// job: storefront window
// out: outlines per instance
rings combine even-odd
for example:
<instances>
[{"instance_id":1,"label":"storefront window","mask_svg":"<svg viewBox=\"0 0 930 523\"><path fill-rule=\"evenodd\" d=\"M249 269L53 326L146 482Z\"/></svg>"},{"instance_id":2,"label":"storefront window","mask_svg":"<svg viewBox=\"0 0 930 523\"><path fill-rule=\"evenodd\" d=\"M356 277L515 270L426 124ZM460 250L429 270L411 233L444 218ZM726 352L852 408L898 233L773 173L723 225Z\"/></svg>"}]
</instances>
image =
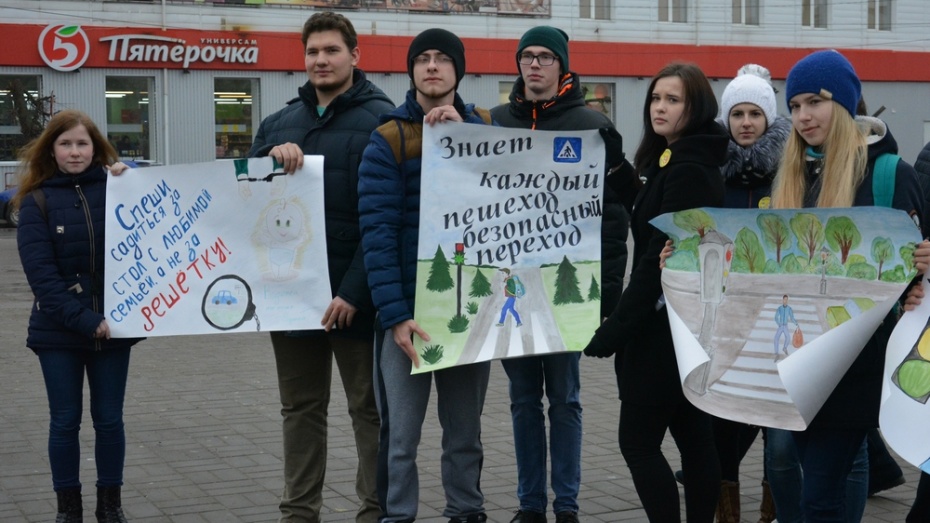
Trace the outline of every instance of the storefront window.
<instances>
[{"instance_id":1,"label":"storefront window","mask_svg":"<svg viewBox=\"0 0 930 523\"><path fill-rule=\"evenodd\" d=\"M47 116L52 112L51 99L45 100L40 99L40 78L36 76L14 75L0 75L0 161L13 161L17 159L18 150L29 141L24 135L20 123L20 117L32 118L38 133L43 129Z\"/></svg>"},{"instance_id":2,"label":"storefront window","mask_svg":"<svg viewBox=\"0 0 930 523\"><path fill-rule=\"evenodd\" d=\"M514 81L504 81L499 83L499 95L498 102L502 104L509 103L509 97L512 91L514 85Z\"/></svg>"},{"instance_id":3,"label":"storefront window","mask_svg":"<svg viewBox=\"0 0 930 523\"><path fill-rule=\"evenodd\" d=\"M152 160L152 150L150 130L150 95L153 91L154 78L146 77L106 77L107 137L117 151L121 159L136 160Z\"/></svg>"},{"instance_id":4,"label":"storefront window","mask_svg":"<svg viewBox=\"0 0 930 523\"><path fill-rule=\"evenodd\" d=\"M607 83L582 83L582 89L585 95L585 99L587 107L602 113L612 120L614 119L612 102L614 85Z\"/></svg>"},{"instance_id":5,"label":"storefront window","mask_svg":"<svg viewBox=\"0 0 930 523\"><path fill-rule=\"evenodd\" d=\"M253 96L257 96L258 79L240 78L216 78L215 82L214 102L215 108L215 142L217 159L246 157L251 146L254 126L252 104ZM253 113L257 116L258 112Z\"/></svg>"}]
</instances>

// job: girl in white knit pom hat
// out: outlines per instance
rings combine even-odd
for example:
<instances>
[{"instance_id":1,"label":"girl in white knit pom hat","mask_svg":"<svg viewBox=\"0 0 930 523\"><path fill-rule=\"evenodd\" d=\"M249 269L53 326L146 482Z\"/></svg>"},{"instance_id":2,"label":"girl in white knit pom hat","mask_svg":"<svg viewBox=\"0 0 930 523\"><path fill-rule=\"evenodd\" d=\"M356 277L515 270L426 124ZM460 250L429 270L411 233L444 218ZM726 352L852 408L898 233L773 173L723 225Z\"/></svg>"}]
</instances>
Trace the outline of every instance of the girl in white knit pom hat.
<instances>
[{"instance_id":1,"label":"girl in white knit pom hat","mask_svg":"<svg viewBox=\"0 0 930 523\"><path fill-rule=\"evenodd\" d=\"M755 64L745 64L724 90L721 100L721 111L718 120L728 131L730 136L726 163L720 168L726 183L725 208L769 208L771 185L777 171L785 142L791 129L791 123L787 118L777 115L775 93L768 68ZM722 481L716 516L718 523L740 522L739 462L760 429L748 425L714 417L714 433L721 465ZM770 523L775 517L775 506L767 480L763 480L763 500L760 510L760 522Z\"/></svg>"}]
</instances>

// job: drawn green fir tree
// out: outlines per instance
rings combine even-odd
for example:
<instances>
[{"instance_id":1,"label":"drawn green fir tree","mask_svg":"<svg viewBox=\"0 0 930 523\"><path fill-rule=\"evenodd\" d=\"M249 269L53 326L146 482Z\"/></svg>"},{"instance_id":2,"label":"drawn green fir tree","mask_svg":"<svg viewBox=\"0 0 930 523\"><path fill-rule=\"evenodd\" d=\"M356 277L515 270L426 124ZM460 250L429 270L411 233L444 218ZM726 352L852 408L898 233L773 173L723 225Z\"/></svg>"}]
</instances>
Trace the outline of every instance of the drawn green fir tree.
<instances>
[{"instance_id":1,"label":"drawn green fir tree","mask_svg":"<svg viewBox=\"0 0 930 523\"><path fill-rule=\"evenodd\" d=\"M454 284L451 276L450 265L443 252L441 246L437 246L437 251L433 258L431 265L426 287L429 290L436 292L443 292L453 288Z\"/></svg>"},{"instance_id":2,"label":"drawn green fir tree","mask_svg":"<svg viewBox=\"0 0 930 523\"><path fill-rule=\"evenodd\" d=\"M567 256L563 256L563 260L559 265L556 272L555 293L553 301L554 305L559 305L573 303L584 303L579 286L579 281L577 277L577 269L568 261Z\"/></svg>"},{"instance_id":3,"label":"drawn green fir tree","mask_svg":"<svg viewBox=\"0 0 930 523\"><path fill-rule=\"evenodd\" d=\"M490 282L484 275L479 268L478 268L472 281L469 296L477 298L488 296L493 293Z\"/></svg>"},{"instance_id":4,"label":"drawn green fir tree","mask_svg":"<svg viewBox=\"0 0 930 523\"><path fill-rule=\"evenodd\" d=\"M592 273L591 280L588 292L588 301L597 301L601 299L601 294L600 289L598 283L593 274Z\"/></svg>"}]
</instances>

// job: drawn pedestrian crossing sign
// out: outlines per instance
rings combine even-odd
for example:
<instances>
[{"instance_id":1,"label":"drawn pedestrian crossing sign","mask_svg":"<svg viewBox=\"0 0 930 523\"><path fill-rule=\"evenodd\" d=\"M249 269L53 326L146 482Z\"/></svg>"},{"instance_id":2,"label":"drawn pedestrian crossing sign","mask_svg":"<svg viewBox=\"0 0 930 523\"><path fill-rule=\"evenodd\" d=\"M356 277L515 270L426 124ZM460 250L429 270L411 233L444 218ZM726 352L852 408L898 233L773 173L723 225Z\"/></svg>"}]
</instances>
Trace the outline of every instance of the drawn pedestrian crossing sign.
<instances>
[{"instance_id":1,"label":"drawn pedestrian crossing sign","mask_svg":"<svg viewBox=\"0 0 930 523\"><path fill-rule=\"evenodd\" d=\"M554 137L553 161L564 163L577 163L581 161L582 142L581 138L575 137Z\"/></svg>"}]
</instances>

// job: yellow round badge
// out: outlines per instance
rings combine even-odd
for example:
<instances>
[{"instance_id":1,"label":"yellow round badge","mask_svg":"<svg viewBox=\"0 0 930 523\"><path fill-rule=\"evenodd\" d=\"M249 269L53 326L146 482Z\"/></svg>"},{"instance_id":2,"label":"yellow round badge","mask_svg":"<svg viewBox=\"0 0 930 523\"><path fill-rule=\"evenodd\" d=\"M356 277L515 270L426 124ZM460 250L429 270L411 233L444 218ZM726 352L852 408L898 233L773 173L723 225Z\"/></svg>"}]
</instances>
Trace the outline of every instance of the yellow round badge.
<instances>
[{"instance_id":1,"label":"yellow round badge","mask_svg":"<svg viewBox=\"0 0 930 523\"><path fill-rule=\"evenodd\" d=\"M768 196L761 198L758 205L758 208L763 209L769 209L771 205L771 198Z\"/></svg>"},{"instance_id":2,"label":"yellow round badge","mask_svg":"<svg viewBox=\"0 0 930 523\"><path fill-rule=\"evenodd\" d=\"M659 162L659 167L661 168L666 166L669 162L671 158L672 153L670 149L665 149L660 157Z\"/></svg>"}]
</instances>

